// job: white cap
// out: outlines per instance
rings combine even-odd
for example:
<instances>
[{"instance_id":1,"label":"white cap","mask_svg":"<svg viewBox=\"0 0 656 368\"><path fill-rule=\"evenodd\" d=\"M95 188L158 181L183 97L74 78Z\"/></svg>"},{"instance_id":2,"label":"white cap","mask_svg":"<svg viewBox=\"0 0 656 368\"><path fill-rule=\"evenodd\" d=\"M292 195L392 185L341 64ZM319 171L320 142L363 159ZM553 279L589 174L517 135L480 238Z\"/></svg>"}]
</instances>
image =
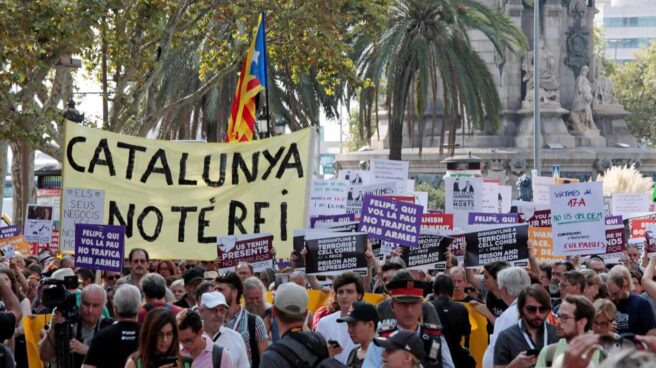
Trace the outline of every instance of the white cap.
<instances>
[{"instance_id":1,"label":"white cap","mask_svg":"<svg viewBox=\"0 0 656 368\"><path fill-rule=\"evenodd\" d=\"M220 305L225 305L223 306L228 307L224 295L220 292L207 292L202 294L201 301L201 306L212 309Z\"/></svg>"},{"instance_id":2,"label":"white cap","mask_svg":"<svg viewBox=\"0 0 656 368\"><path fill-rule=\"evenodd\" d=\"M52 273L51 278L62 281L66 278L65 277L71 276L75 276L75 274L73 270L69 268L62 268L57 270Z\"/></svg>"}]
</instances>

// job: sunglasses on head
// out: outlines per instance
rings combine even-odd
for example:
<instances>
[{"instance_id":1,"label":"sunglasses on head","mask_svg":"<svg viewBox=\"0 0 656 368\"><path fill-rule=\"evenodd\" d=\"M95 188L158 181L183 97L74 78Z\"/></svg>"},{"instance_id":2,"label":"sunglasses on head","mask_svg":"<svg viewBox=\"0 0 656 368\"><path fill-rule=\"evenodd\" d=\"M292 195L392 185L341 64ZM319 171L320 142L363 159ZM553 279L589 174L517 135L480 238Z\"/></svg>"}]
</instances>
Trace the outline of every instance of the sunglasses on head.
<instances>
[{"instance_id":1,"label":"sunglasses on head","mask_svg":"<svg viewBox=\"0 0 656 368\"><path fill-rule=\"evenodd\" d=\"M547 313L550 309L550 308L543 306L538 307L536 306L525 306L526 311L530 313L535 313L539 310L542 313Z\"/></svg>"}]
</instances>

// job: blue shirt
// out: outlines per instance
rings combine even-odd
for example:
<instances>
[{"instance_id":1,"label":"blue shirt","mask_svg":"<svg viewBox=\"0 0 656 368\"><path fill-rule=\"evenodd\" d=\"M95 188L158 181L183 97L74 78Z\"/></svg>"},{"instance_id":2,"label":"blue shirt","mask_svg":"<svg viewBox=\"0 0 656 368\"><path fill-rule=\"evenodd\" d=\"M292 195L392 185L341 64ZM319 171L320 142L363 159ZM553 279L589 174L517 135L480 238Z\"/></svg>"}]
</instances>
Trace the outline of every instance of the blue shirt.
<instances>
[{"instance_id":1,"label":"blue shirt","mask_svg":"<svg viewBox=\"0 0 656 368\"><path fill-rule=\"evenodd\" d=\"M628 333L633 333L639 335L644 335L650 330L656 327L656 320L650 304L647 300L637 295L630 293L628 298L617 303L617 312L616 316L617 328L617 334Z\"/></svg>"},{"instance_id":2,"label":"blue shirt","mask_svg":"<svg viewBox=\"0 0 656 368\"><path fill-rule=\"evenodd\" d=\"M383 366L383 362L382 355L384 349L376 345L373 342L368 346L365 358L363 363L362 368L379 368ZM445 368L455 368L447 343L443 335L440 338L441 347L442 367ZM418 327L417 333L419 333L419 329Z\"/></svg>"}]
</instances>

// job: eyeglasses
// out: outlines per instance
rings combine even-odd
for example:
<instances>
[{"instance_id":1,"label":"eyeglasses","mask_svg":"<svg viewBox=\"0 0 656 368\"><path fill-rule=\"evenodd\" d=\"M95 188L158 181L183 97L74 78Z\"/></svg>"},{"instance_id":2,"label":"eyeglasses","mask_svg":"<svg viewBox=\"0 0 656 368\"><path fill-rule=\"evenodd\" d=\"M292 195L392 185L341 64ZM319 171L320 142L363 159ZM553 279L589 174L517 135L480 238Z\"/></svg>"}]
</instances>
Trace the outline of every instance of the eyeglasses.
<instances>
[{"instance_id":1,"label":"eyeglasses","mask_svg":"<svg viewBox=\"0 0 656 368\"><path fill-rule=\"evenodd\" d=\"M147 260L143 259L134 259L130 262L135 263L141 263L146 264L147 262Z\"/></svg>"},{"instance_id":2,"label":"eyeglasses","mask_svg":"<svg viewBox=\"0 0 656 368\"><path fill-rule=\"evenodd\" d=\"M112 281L117 280L121 277L118 275L114 275L110 276L106 276L105 278L109 281Z\"/></svg>"},{"instance_id":3,"label":"eyeglasses","mask_svg":"<svg viewBox=\"0 0 656 368\"><path fill-rule=\"evenodd\" d=\"M160 339L162 340L166 338L167 339L171 339L174 335L173 331L169 331L171 332L161 333L163 332L158 333L158 339Z\"/></svg>"},{"instance_id":4,"label":"eyeglasses","mask_svg":"<svg viewBox=\"0 0 656 368\"><path fill-rule=\"evenodd\" d=\"M566 322L567 320L574 319L574 317L573 316L569 316L564 314L558 314L557 313L556 318L560 321Z\"/></svg>"},{"instance_id":5,"label":"eyeglasses","mask_svg":"<svg viewBox=\"0 0 656 368\"><path fill-rule=\"evenodd\" d=\"M550 309L550 308L543 306L537 307L539 306L532 306L528 305L530 306L525 306L526 311L529 313L533 314L539 311L541 313L547 313Z\"/></svg>"},{"instance_id":6,"label":"eyeglasses","mask_svg":"<svg viewBox=\"0 0 656 368\"><path fill-rule=\"evenodd\" d=\"M194 342L198 335L199 334L195 334L192 338L188 339L180 340L181 343L185 345L190 345Z\"/></svg>"}]
</instances>

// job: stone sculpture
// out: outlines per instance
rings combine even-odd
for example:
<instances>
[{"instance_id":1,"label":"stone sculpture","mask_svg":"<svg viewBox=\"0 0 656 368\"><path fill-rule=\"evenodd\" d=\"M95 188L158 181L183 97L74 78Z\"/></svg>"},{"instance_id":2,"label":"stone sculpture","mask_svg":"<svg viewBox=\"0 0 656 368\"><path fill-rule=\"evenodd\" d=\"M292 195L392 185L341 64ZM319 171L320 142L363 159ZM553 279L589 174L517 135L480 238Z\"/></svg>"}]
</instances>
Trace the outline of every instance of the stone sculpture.
<instances>
[{"instance_id":1,"label":"stone sculpture","mask_svg":"<svg viewBox=\"0 0 656 368\"><path fill-rule=\"evenodd\" d=\"M575 82L574 98L571 110L570 121L574 129L580 132L583 132L591 130L598 130L594 124L591 105L593 100L592 86L588 78L588 65L582 67L580 73Z\"/></svg>"},{"instance_id":2,"label":"stone sculpture","mask_svg":"<svg viewBox=\"0 0 656 368\"><path fill-rule=\"evenodd\" d=\"M595 57L595 62L593 75L595 81L593 87L593 102L595 105L606 104L617 104L618 102L614 94L614 85L612 81L602 73L602 63L599 57Z\"/></svg>"},{"instance_id":3,"label":"stone sculpture","mask_svg":"<svg viewBox=\"0 0 656 368\"><path fill-rule=\"evenodd\" d=\"M556 61L552 53L545 47L542 40L540 40L540 80L539 99L541 104L548 104L550 103L559 104L559 81L556 76L557 72L556 67ZM534 87L533 72L534 68L533 51L530 51L525 54L522 64L522 69L525 74L523 80L526 84L526 96L522 104L527 106L533 102L534 94Z\"/></svg>"}]
</instances>

